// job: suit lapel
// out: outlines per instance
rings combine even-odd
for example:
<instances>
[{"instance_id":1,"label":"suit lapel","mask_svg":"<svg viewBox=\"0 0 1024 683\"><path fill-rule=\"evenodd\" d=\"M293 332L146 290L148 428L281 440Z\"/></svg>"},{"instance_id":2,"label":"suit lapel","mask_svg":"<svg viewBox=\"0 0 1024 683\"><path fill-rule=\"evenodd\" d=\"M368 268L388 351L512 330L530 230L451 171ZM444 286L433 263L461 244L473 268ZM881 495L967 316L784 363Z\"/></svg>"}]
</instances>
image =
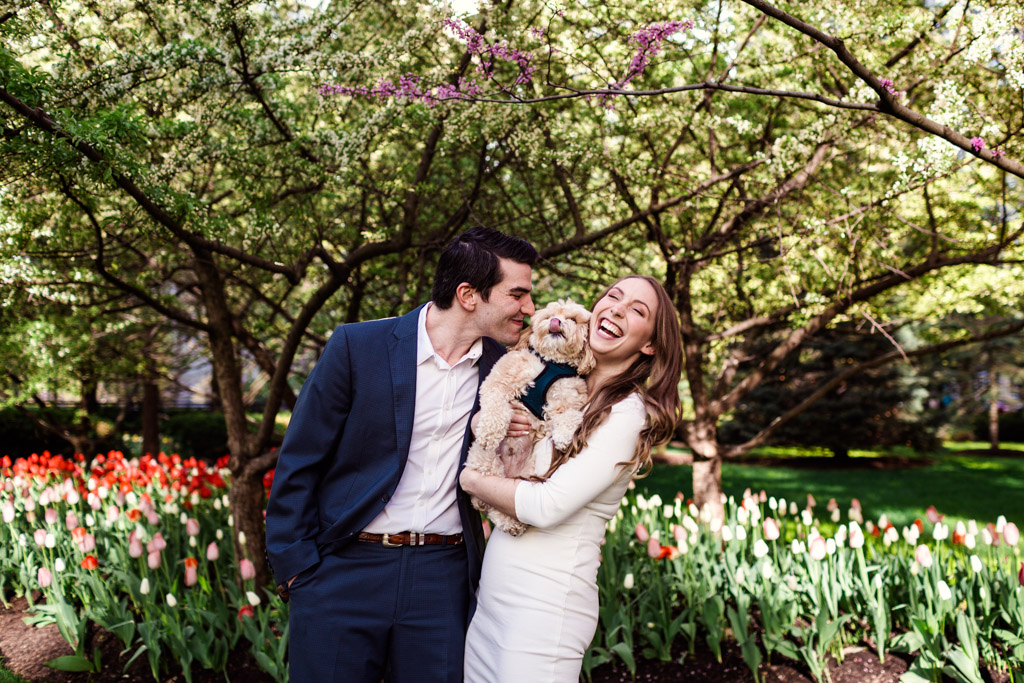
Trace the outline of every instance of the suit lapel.
<instances>
[{"instance_id":1,"label":"suit lapel","mask_svg":"<svg viewBox=\"0 0 1024 683\"><path fill-rule=\"evenodd\" d=\"M398 451L404 465L409 449L415 411L417 332L421 306L404 316L398 318L391 337L388 341L388 351L392 380L396 441Z\"/></svg>"}]
</instances>

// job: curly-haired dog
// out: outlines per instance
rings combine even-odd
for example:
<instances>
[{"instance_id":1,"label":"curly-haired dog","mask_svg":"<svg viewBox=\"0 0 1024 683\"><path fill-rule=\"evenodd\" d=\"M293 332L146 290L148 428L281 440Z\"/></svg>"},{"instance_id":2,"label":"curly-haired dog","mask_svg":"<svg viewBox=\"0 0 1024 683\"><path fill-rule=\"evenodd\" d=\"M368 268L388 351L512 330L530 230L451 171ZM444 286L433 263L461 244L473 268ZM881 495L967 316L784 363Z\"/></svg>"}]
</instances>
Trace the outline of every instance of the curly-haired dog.
<instances>
[{"instance_id":1,"label":"curly-haired dog","mask_svg":"<svg viewBox=\"0 0 1024 683\"><path fill-rule=\"evenodd\" d=\"M517 346L497 362L480 387L480 416L475 431L475 438L467 457L467 466L484 474L505 476L502 455L527 458L525 472L532 472L534 464L532 450L535 443L550 433L556 448L563 449L568 446L582 418L587 396L585 381L580 377L593 370L594 362L588 343L590 312L584 307L567 299L550 303L535 314L531 327L524 331ZM473 506L487 514L497 526L513 536L519 536L527 526L473 497ZM512 401L529 411L531 427L529 436L505 438L513 413Z\"/></svg>"}]
</instances>

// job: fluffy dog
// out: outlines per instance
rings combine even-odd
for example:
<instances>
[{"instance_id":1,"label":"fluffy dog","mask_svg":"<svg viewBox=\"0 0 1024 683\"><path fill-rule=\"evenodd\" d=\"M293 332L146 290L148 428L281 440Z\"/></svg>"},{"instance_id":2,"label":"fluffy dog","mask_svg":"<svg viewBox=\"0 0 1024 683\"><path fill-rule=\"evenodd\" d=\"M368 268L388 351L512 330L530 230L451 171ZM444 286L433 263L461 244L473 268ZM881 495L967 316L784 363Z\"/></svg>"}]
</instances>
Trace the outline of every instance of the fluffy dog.
<instances>
[{"instance_id":1,"label":"fluffy dog","mask_svg":"<svg viewBox=\"0 0 1024 683\"><path fill-rule=\"evenodd\" d=\"M532 451L536 442L550 434L556 448L563 449L568 446L582 418L587 396L585 381L580 377L593 370L594 360L588 344L590 311L566 298L550 303L535 314L531 327L524 330L516 347L499 359L480 387L480 415L475 431L475 439L467 456L467 466L484 474L505 476L502 456L526 459L525 472L532 473L535 461ZM527 526L473 497L473 506L486 513L497 526L513 536L519 536ZM505 438L513 413L513 405L526 409L531 425L529 436Z\"/></svg>"}]
</instances>

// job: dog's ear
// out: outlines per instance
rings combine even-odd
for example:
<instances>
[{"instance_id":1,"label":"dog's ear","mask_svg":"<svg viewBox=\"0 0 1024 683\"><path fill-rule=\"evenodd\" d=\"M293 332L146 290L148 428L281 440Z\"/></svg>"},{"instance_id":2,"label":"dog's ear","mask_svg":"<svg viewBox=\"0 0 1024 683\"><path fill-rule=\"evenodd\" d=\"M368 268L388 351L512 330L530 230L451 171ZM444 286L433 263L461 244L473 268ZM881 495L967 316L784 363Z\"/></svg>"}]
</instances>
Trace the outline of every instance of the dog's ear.
<instances>
[{"instance_id":1,"label":"dog's ear","mask_svg":"<svg viewBox=\"0 0 1024 683\"><path fill-rule=\"evenodd\" d=\"M529 341L532 330L532 325L524 327L520 334L519 340L516 343L510 350L517 351L515 350L529 349Z\"/></svg>"},{"instance_id":2,"label":"dog's ear","mask_svg":"<svg viewBox=\"0 0 1024 683\"><path fill-rule=\"evenodd\" d=\"M593 370L596 365L596 361L591 351L589 343L586 343L583 348L583 357L577 367L577 370L580 375L587 375Z\"/></svg>"}]
</instances>

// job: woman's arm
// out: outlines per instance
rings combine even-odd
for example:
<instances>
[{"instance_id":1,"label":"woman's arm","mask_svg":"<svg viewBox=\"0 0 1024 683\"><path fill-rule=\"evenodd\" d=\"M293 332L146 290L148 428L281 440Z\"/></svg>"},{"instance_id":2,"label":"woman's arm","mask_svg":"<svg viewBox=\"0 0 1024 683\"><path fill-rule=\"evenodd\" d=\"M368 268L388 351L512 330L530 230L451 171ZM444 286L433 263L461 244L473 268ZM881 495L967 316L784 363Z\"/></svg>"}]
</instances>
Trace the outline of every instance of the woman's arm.
<instances>
[{"instance_id":1,"label":"woman's arm","mask_svg":"<svg viewBox=\"0 0 1024 683\"><path fill-rule=\"evenodd\" d=\"M460 477L459 482L463 489L468 493L479 498L496 509L510 516L515 517L515 497L516 489L521 482L520 480L488 475L464 467Z\"/></svg>"},{"instance_id":2,"label":"woman's arm","mask_svg":"<svg viewBox=\"0 0 1024 683\"><path fill-rule=\"evenodd\" d=\"M646 421L646 414L642 402L636 398L628 398L615 405L607 418L588 438L588 445L573 458L562 465L544 482L521 481L512 491L514 516L524 523L540 528L549 528L559 525L597 497L622 475L625 466L620 464L631 460L638 437Z\"/></svg>"}]
</instances>

